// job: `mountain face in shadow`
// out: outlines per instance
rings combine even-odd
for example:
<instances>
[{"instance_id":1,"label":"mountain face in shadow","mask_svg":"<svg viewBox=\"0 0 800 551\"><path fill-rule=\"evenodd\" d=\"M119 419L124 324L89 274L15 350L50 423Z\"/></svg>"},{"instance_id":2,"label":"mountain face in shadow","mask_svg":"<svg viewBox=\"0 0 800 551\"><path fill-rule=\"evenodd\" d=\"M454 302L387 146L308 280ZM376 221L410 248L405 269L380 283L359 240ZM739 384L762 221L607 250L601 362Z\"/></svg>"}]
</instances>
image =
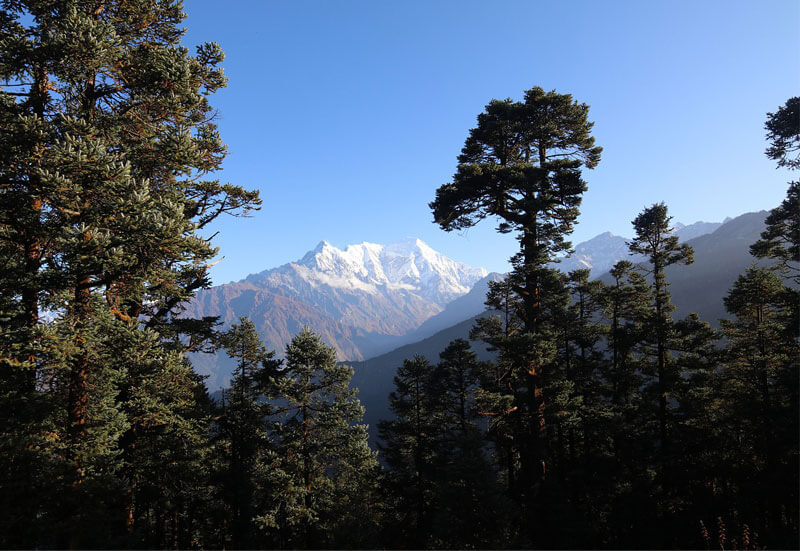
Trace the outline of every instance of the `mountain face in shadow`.
<instances>
[{"instance_id":1,"label":"mountain face in shadow","mask_svg":"<svg viewBox=\"0 0 800 551\"><path fill-rule=\"evenodd\" d=\"M765 228L766 210L742 215L727 221L713 232L685 241L694 248L694 263L689 265L673 265L666 268L666 274L672 296L672 301L676 308L672 315L674 319L680 319L696 311L702 319L718 328L718 320L727 317L722 299L728 292L739 275L753 264L766 265L767 261L758 261L750 255L749 248L758 239ZM605 275L599 279L609 282L611 276Z\"/></svg>"},{"instance_id":2,"label":"mountain face in shadow","mask_svg":"<svg viewBox=\"0 0 800 551\"><path fill-rule=\"evenodd\" d=\"M718 226L713 232L686 240L695 250L695 262L690 265L672 265L666 271L673 303L676 307L672 319L680 319L696 311L702 319L718 327L718 320L727 317L722 300L739 276L752 264L764 265L763 261L756 262L749 252L749 246L760 238L768 211L761 211L741 215ZM453 340L459 338L467 339L478 315L438 332L420 342L409 344L387 353L361 362L347 362L354 367L355 373L352 384L359 389L359 396L366 409L365 421L370 425L370 435L374 438L377 421L391 416L388 407L388 395L393 389L393 380L397 367L401 365L404 359L409 359L418 354L424 356L432 363L439 362L439 354ZM472 347L480 359L489 359L491 355L484 343L472 341ZM606 272L599 279L608 283L612 281L611 276ZM642 263L642 269L647 270L649 265ZM479 315L490 315L489 311Z\"/></svg>"}]
</instances>

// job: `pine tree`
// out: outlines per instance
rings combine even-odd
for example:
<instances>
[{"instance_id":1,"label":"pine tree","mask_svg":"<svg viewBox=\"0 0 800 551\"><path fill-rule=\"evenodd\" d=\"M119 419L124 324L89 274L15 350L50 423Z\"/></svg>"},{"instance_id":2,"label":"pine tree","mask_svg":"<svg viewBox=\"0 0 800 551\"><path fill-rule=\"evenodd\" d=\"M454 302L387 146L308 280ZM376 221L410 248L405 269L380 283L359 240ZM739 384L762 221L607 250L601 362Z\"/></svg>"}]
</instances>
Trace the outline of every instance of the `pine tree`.
<instances>
[{"instance_id":1,"label":"pine tree","mask_svg":"<svg viewBox=\"0 0 800 551\"><path fill-rule=\"evenodd\" d=\"M720 366L719 334L709 323L702 321L696 313L691 313L684 319L675 322L668 346L673 354L676 370L679 374L671 393L671 419L673 426L673 445L676 451L671 460L674 473L674 485L673 494L667 503L670 510L675 518L672 523L673 540L684 545L703 545L697 538L696 522L698 518L707 518L711 503L714 499L714 485L723 483L724 465L726 461L718 425L720 410L719 398L722 392L718 375Z\"/></svg>"},{"instance_id":2,"label":"pine tree","mask_svg":"<svg viewBox=\"0 0 800 551\"><path fill-rule=\"evenodd\" d=\"M186 347L198 347L209 336L213 320L177 321L175 308L208 282L206 273L215 249L195 232L222 214L246 211L258 204L257 194L207 179L221 165L225 149L213 124L208 96L225 84L221 50L214 44L201 45L194 56L179 45L183 15L180 2L124 1L73 2L32 0L5 3L0 13L2 74L0 138L4 146L0 161L0 248L13 272L2 278L3 337L7 343L2 360L13 372L15 390L3 395L5 409L21 402L47 405L23 408L28 435L15 434L12 464L36 449L42 474L39 480L58 498L46 507L50 530L38 533L27 544L93 545L80 539L85 526L109 526L107 533L96 532L99 542L121 541L136 524L134 473L143 469L132 464L133 452L159 440L158 433L183 434L184 445L203 434L202 422L181 397L197 396L198 381L181 357ZM131 358L128 347L150 354L122 366L117 358ZM55 313L56 323L43 324L39 314L45 309ZM32 527L46 511L30 510L26 515ZM145 397L141 389L163 389ZM166 466L174 457L160 457ZM49 535L61 531L56 542Z\"/></svg>"},{"instance_id":3,"label":"pine tree","mask_svg":"<svg viewBox=\"0 0 800 551\"><path fill-rule=\"evenodd\" d=\"M546 474L549 455L545 414L547 400L544 392L547 366L554 357L553 341L546 328L541 305L555 279L545 266L554 259L556 254L570 248L564 237L572 231L585 185L579 167L593 168L599 162L601 150L590 135L592 123L588 121L588 106L574 101L571 96L543 90L536 87L526 91L524 102L492 100L478 117L478 126L471 130L459 157L459 164L452 182L440 187L432 204L435 222L447 231L470 227L486 217L497 216L500 220L498 232L516 232L521 250L512 258L514 290L523 305L518 314L525 329L528 353L515 367L515 377L524 381L525 396L516 392L516 406L523 418L527 434L519 439L521 466L518 483L528 519L526 523L530 538L541 538L541 511L537 511L537 497Z\"/></svg>"},{"instance_id":4,"label":"pine tree","mask_svg":"<svg viewBox=\"0 0 800 551\"><path fill-rule=\"evenodd\" d=\"M599 294L602 285L597 281L590 281L588 269L574 270L568 274L568 281L571 298L569 332L568 341L572 341L574 348L574 358L568 358L568 378L575 383L575 395L580 398L580 417L582 449L583 460L589 464L602 446L599 426L607 416L602 402L605 392L600 372L601 354L598 348L601 336L601 329L596 319L601 308Z\"/></svg>"},{"instance_id":5,"label":"pine tree","mask_svg":"<svg viewBox=\"0 0 800 551\"><path fill-rule=\"evenodd\" d=\"M787 285L786 290L789 302L792 307L792 315L788 317L787 330L796 339L800 338L800 292L797 287L800 283L800 182L792 180L789 184L786 198L780 205L771 211L765 221L766 227L759 240L751 246L751 254L759 258L769 258L776 262L775 267L787 282L793 282L793 286ZM798 123L800 117L800 97L792 97L775 113L770 113L765 126L768 132L767 137L770 143L766 153L768 157L778 161L778 166L785 166L792 170L800 169L800 130Z\"/></svg>"},{"instance_id":6,"label":"pine tree","mask_svg":"<svg viewBox=\"0 0 800 551\"><path fill-rule=\"evenodd\" d=\"M116 355L114 363L126 368L118 400L129 426L116 443L121 450L121 477L124 484L123 525L124 545L134 547L189 547L202 541L204 526L201 511L206 511L211 495L209 490L211 453L208 437L211 409L202 379L194 373L188 361L178 351L165 349L159 335L154 331L129 327L111 348Z\"/></svg>"},{"instance_id":7,"label":"pine tree","mask_svg":"<svg viewBox=\"0 0 800 551\"><path fill-rule=\"evenodd\" d=\"M734 478L741 494L734 497L742 517L752 523L758 522L762 534L770 539L773 547L792 546L797 540L798 437L800 412L798 402L800 345L785 329L787 317L791 316L791 308L784 285L774 273L766 269L753 267L739 277L725 299L726 309L736 318L722 321L723 332L728 340L724 375L725 427L734 440Z\"/></svg>"},{"instance_id":8,"label":"pine tree","mask_svg":"<svg viewBox=\"0 0 800 551\"><path fill-rule=\"evenodd\" d=\"M512 379L515 337L523 330L517 312L522 305L513 291L511 281L515 274L511 274L501 282L490 282L486 302L487 307L501 314L477 319L469 337L474 340L481 340L489 345L488 350L497 353L494 361L483 363L479 371L479 386L475 394L476 406L480 415L488 419L488 437L493 444L497 463L505 472L505 481L509 495L518 498L519 487L516 483L516 474L518 470L518 451L516 437L522 433L521 422L518 407L514 406L514 388Z\"/></svg>"},{"instance_id":9,"label":"pine tree","mask_svg":"<svg viewBox=\"0 0 800 551\"><path fill-rule=\"evenodd\" d=\"M598 281L589 279L589 269L573 270L566 276L571 302L562 315L563 351L562 371L565 381L569 381L571 389L569 400L564 403L562 417L566 435L562 444L567 450L568 483L574 506L580 510L590 536L596 541L608 507L605 502L609 493L607 483L615 466L611 434L613 430L613 409L608 384L603 368L604 354L600 346L604 331L599 322L602 305L601 293L604 286Z\"/></svg>"},{"instance_id":10,"label":"pine tree","mask_svg":"<svg viewBox=\"0 0 800 551\"><path fill-rule=\"evenodd\" d=\"M607 340L610 356L610 361L606 377L611 383L611 401L617 407L619 415L629 420L618 425L624 433L624 426L631 426L633 420L629 415L636 411L642 379L639 373L638 353L645 336L645 321L651 300L650 288L643 275L639 273L630 261L619 261L610 272L614 282L605 288L603 295L603 314L608 321Z\"/></svg>"},{"instance_id":11,"label":"pine tree","mask_svg":"<svg viewBox=\"0 0 800 551\"><path fill-rule=\"evenodd\" d=\"M793 170L800 169L800 97L795 96L789 99L774 113L769 113L765 126L769 145L766 151L767 157L777 161L779 167L786 167Z\"/></svg>"},{"instance_id":12,"label":"pine tree","mask_svg":"<svg viewBox=\"0 0 800 551\"><path fill-rule=\"evenodd\" d=\"M216 484L230 513L231 518L229 526L230 542L219 542L223 546L230 544L235 549L255 547L257 528L255 521L260 506L256 497L257 492L270 493L268 481L275 473L267 473L274 453L271 428L272 393L280 376L279 371L280 361L273 359L274 353L265 349L252 321L243 317L238 324L234 324L221 336L221 344L225 350L237 363L230 389L224 392L216 425L216 446L221 457L221 467L215 476Z\"/></svg>"},{"instance_id":13,"label":"pine tree","mask_svg":"<svg viewBox=\"0 0 800 551\"><path fill-rule=\"evenodd\" d=\"M430 543L435 547L465 548L470 547L492 547L503 543L507 537L509 509L497 480L496 471L489 462L484 434L480 426L475 394L479 383L481 367L467 340L455 339L440 353L440 361L434 370L428 390L436 432L432 447L433 481L436 507L432 512Z\"/></svg>"},{"instance_id":14,"label":"pine tree","mask_svg":"<svg viewBox=\"0 0 800 551\"><path fill-rule=\"evenodd\" d=\"M287 345L285 366L276 388L276 415L281 424L278 429L277 462L280 472L270 503L259 517L264 527L277 529L281 545L308 548L324 546L347 547L367 544L374 535L370 526L375 518L373 493L377 463L375 454L368 448L366 426L357 424L363 417L363 408L348 385L352 375L352 368L336 362L334 349L324 343L306 327Z\"/></svg>"},{"instance_id":15,"label":"pine tree","mask_svg":"<svg viewBox=\"0 0 800 551\"><path fill-rule=\"evenodd\" d=\"M642 392L645 370L643 349L645 345L648 313L651 305L652 291L645 278L630 261L623 260L617 263L610 272L613 282L605 286L602 292L603 316L606 321L606 336L607 350L603 378L606 382L611 414L609 421L609 435L616 467L608 479L608 496L609 504L607 545L635 548L652 544L652 533L649 523L656 513L650 496L651 484L648 460L651 435L646 429L648 416L645 410Z\"/></svg>"},{"instance_id":16,"label":"pine tree","mask_svg":"<svg viewBox=\"0 0 800 551\"><path fill-rule=\"evenodd\" d=\"M395 390L389 395L389 405L396 418L379 422L380 450L386 463L390 469L390 492L396 496L395 513L397 526L393 528L402 543L421 550L429 545L434 495L433 478L433 459L436 437L439 431L430 392L434 367L423 357L416 356L410 360L406 359L398 369L394 380Z\"/></svg>"},{"instance_id":17,"label":"pine tree","mask_svg":"<svg viewBox=\"0 0 800 551\"><path fill-rule=\"evenodd\" d=\"M751 246L751 253L758 258L770 258L776 260L778 269L789 279L793 280L796 284L800 284L800 182L790 182L786 197L779 206L772 210L765 220L766 228L761 235L761 239Z\"/></svg>"},{"instance_id":18,"label":"pine tree","mask_svg":"<svg viewBox=\"0 0 800 551\"><path fill-rule=\"evenodd\" d=\"M481 388L476 391L476 400L482 414L490 419L489 436L502 445L498 466L505 470L510 495L522 510L508 517L517 530L516 545L532 545L531 527L527 524L534 507L537 520L542 525L536 531L535 541L577 546L584 545L582 528L578 527L578 513L569 495L565 477L570 468L566 459L569 435L579 432L579 414L581 399L577 395L569 360L573 345L570 328L573 321L566 277L556 270L541 270L541 288L547 290L542 296L540 307L540 327L538 339L525 331L521 313L523 302L512 290L519 275L512 272L505 281L492 287L486 304L502 312L501 317L494 316L478 320L471 334L472 338L481 338L498 352L497 361L488 364L481 371ZM529 386L518 366L529 365L532 352L538 354L538 360L546 369L542 390L548 397L543 413L546 442L554 457L548 468L551 476L536 488L539 502L531 505L532 494L520 480L522 458L527 451L531 419Z\"/></svg>"},{"instance_id":19,"label":"pine tree","mask_svg":"<svg viewBox=\"0 0 800 551\"><path fill-rule=\"evenodd\" d=\"M665 203L658 203L644 210L632 221L637 236L629 243L631 252L644 255L652 267L649 271L653 282L653 296L648 322L649 328L652 332L655 379L655 389L658 402L658 429L659 451L658 460L663 484L668 485L668 464L670 455L674 452L670 446L668 402L670 393L677 380L678 374L674 366L669 360L668 342L672 329L670 313L674 308L671 303L665 271L666 267L678 263L689 264L693 262L693 251L689 245L679 245L679 238L672 234L673 230L670 226L670 219Z\"/></svg>"}]
</instances>

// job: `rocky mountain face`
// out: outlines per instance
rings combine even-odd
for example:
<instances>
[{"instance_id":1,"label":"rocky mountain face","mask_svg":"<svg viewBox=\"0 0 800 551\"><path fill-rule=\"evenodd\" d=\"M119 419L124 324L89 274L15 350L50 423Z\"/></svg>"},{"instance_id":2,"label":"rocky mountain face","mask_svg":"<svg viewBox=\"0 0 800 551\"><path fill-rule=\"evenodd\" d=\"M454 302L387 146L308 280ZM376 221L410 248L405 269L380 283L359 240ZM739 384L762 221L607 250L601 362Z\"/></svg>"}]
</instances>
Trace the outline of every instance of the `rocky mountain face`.
<instances>
[{"instance_id":1,"label":"rocky mountain face","mask_svg":"<svg viewBox=\"0 0 800 551\"><path fill-rule=\"evenodd\" d=\"M324 241L297 261L249 276L245 280L202 290L187 307L186 316L219 316L225 327L246 315L254 321L267 347L281 353L294 334L307 325L335 347L340 360L360 360L390 350L408 341L403 338L418 329L425 321L443 312L448 304L469 293L476 283L488 275L488 271L456 262L437 252L418 239L409 239L388 245L364 243L339 249ZM209 375L208 386L212 389L227 385L233 365L223 355L196 354L191 359L198 372ZM465 312L467 318L478 311Z\"/></svg>"}]
</instances>

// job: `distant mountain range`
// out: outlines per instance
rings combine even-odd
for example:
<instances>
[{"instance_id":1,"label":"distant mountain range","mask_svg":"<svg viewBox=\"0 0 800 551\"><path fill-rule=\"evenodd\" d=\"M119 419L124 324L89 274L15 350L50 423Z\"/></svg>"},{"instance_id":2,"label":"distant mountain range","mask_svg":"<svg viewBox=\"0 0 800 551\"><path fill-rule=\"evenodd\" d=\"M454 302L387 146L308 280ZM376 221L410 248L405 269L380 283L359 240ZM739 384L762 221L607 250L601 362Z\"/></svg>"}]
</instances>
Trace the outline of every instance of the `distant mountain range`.
<instances>
[{"instance_id":1,"label":"distant mountain range","mask_svg":"<svg viewBox=\"0 0 800 551\"><path fill-rule=\"evenodd\" d=\"M366 242L341 249L323 241L296 261L251 275L243 280L200 291L186 309L186 316L219 316L224 328L246 316L253 320L267 347L281 354L293 336L306 324L335 347L339 360L362 361L426 339L482 313L489 282L502 279L502 275L462 264L446 257L418 239L409 238L401 242L383 245ZM574 253L553 266L566 272L579 268L589 268L593 278L601 276L620 259L642 260L628 254L627 239L607 232L576 246ZM227 386L234 366L231 360L222 354L193 354L190 359L198 372L207 376L210 391ZM676 224L676 233L684 240L716 230L722 224L699 222L690 225Z\"/></svg>"}]
</instances>

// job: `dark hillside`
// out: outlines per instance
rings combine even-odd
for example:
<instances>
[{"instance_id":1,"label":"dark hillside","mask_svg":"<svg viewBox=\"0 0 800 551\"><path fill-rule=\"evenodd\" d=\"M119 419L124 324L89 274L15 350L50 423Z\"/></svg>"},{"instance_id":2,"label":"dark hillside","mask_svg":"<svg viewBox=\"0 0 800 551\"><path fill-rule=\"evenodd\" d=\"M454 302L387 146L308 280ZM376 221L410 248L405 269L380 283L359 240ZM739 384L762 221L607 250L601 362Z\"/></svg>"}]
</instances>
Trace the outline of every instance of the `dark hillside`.
<instances>
[{"instance_id":1,"label":"dark hillside","mask_svg":"<svg viewBox=\"0 0 800 551\"><path fill-rule=\"evenodd\" d=\"M739 275L756 261L749 253L749 246L760 238L767 211L744 214L728 221L713 232L687 241L695 250L695 262L690 265L671 266L666 269L673 303L677 306L672 318L680 319L692 312L697 312L701 318L718 327L718 319L726 317L723 298ZM393 378L397 367L418 353L434 363L438 362L440 352L454 339L468 337L476 316L445 329L421 341L403 346L385 354L360 362L347 362L356 369L352 384L359 389L359 397L366 409L365 422L369 423L372 437L377 421L388 415L388 404L387 397L393 386ZM483 361L491 356L482 342L473 342L473 349ZM599 278L608 283L611 277L607 274ZM755 264L764 264L763 260Z\"/></svg>"}]
</instances>

